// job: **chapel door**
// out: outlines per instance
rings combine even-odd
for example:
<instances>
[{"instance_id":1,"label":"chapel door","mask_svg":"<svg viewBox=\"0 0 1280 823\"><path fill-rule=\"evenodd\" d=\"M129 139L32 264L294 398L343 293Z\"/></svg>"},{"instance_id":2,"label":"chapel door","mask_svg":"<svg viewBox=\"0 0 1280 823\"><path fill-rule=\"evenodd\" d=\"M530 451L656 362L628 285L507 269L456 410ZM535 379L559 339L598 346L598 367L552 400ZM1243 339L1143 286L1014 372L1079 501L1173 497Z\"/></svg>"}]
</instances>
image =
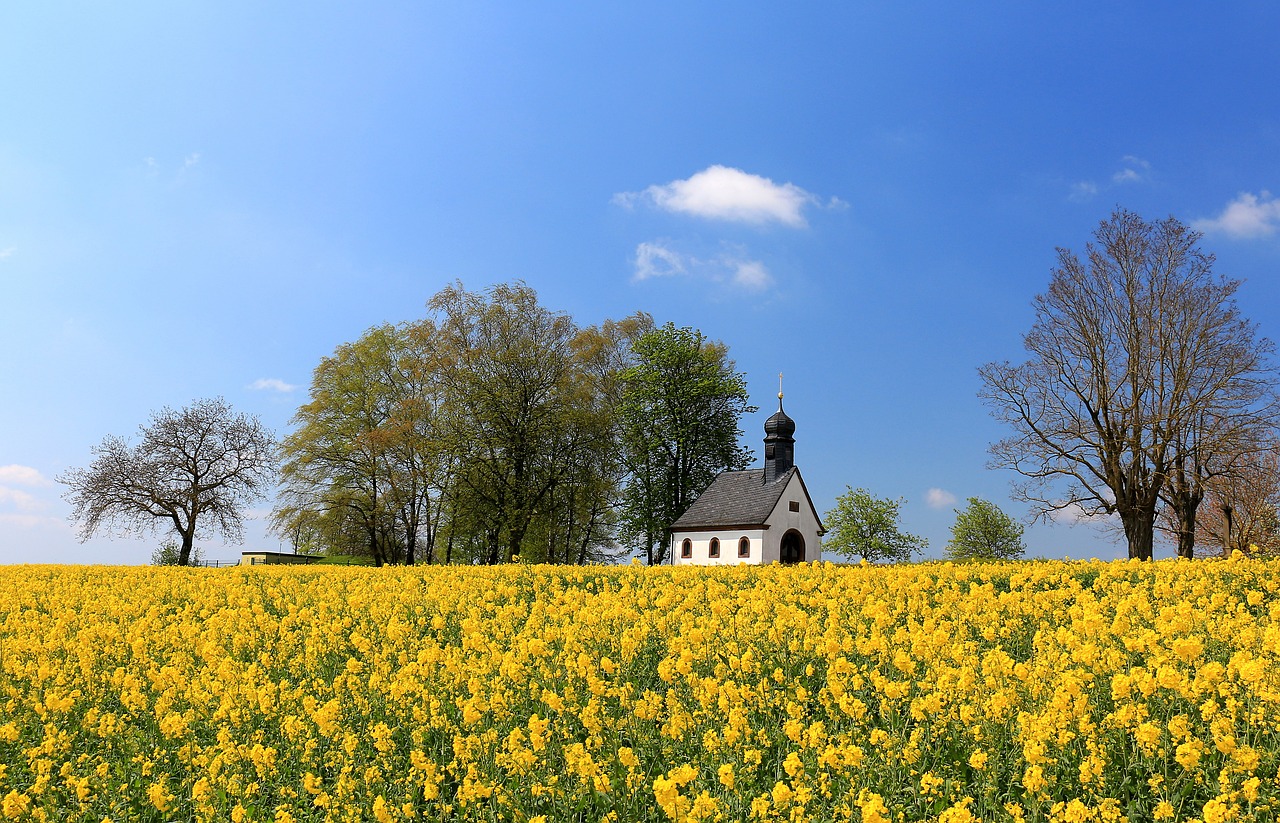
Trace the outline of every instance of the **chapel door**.
<instances>
[{"instance_id":1,"label":"chapel door","mask_svg":"<svg viewBox=\"0 0 1280 823\"><path fill-rule=\"evenodd\" d=\"M805 562L805 540L799 531L792 529L783 535L780 547L780 561L785 564Z\"/></svg>"}]
</instances>

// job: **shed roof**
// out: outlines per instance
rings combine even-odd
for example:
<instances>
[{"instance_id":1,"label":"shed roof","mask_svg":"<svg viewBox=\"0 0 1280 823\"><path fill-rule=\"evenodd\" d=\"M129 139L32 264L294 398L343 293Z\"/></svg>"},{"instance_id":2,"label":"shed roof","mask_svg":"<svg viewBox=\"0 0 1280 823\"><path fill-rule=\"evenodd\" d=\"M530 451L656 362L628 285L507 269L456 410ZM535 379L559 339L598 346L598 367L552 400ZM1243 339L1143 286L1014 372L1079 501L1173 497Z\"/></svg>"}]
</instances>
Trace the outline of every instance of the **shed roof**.
<instances>
[{"instance_id":1,"label":"shed roof","mask_svg":"<svg viewBox=\"0 0 1280 823\"><path fill-rule=\"evenodd\" d=\"M764 526L797 469L792 467L771 483L764 483L764 468L722 473L670 527L672 531L686 531L711 528Z\"/></svg>"}]
</instances>

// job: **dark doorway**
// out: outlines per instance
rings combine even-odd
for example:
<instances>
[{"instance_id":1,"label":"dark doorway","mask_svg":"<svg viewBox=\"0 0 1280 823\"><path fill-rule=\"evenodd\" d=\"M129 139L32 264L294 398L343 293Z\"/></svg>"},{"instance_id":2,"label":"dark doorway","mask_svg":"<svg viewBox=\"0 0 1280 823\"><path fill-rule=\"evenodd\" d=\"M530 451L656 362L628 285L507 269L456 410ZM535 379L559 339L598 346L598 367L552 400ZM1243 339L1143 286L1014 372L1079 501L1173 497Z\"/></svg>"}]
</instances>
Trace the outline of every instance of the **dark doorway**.
<instances>
[{"instance_id":1,"label":"dark doorway","mask_svg":"<svg viewBox=\"0 0 1280 823\"><path fill-rule=\"evenodd\" d=\"M780 548L780 561L785 564L801 563L805 561L805 545L803 537L797 530L792 529L785 533L782 538Z\"/></svg>"}]
</instances>

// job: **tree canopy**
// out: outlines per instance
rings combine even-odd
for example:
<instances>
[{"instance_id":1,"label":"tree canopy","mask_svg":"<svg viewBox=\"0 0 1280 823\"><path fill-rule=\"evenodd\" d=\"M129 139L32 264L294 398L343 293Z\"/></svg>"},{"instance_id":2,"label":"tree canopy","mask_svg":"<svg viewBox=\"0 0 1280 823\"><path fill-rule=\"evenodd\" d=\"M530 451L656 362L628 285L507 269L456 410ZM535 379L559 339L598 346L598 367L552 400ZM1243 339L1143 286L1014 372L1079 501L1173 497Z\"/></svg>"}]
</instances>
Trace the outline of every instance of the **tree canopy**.
<instances>
[{"instance_id":1,"label":"tree canopy","mask_svg":"<svg viewBox=\"0 0 1280 823\"><path fill-rule=\"evenodd\" d=\"M620 402L617 410L625 484L622 500L622 528L625 541L642 551L650 565L664 562L668 549L665 531L723 471L745 469L753 458L751 450L741 446L740 416L757 410L749 404L745 376L736 371L725 344L708 340L697 330L668 323L638 335L631 343L632 364L620 372Z\"/></svg>"},{"instance_id":2,"label":"tree canopy","mask_svg":"<svg viewBox=\"0 0 1280 823\"><path fill-rule=\"evenodd\" d=\"M95 458L90 467L70 470L57 479L68 487L66 495L83 541L103 528L141 535L159 529L173 532L180 542L175 562L185 566L191 561L194 540L213 530L232 542L242 540L244 509L265 495L276 474L275 438L256 417L235 412L222 398L199 400L178 411L167 407L152 415L150 422L139 427L139 443L132 445L124 438L109 435L93 451Z\"/></svg>"},{"instance_id":3,"label":"tree canopy","mask_svg":"<svg viewBox=\"0 0 1280 823\"><path fill-rule=\"evenodd\" d=\"M868 561L906 562L915 553L928 547L927 539L901 531L900 525L900 508L906 502L902 499L876 498L864 488L853 489L847 486L846 492L837 498L835 507L825 514L823 520L828 532L823 543L823 550L853 558L858 557Z\"/></svg>"},{"instance_id":4,"label":"tree canopy","mask_svg":"<svg viewBox=\"0 0 1280 823\"><path fill-rule=\"evenodd\" d=\"M330 551L371 556L377 562L506 562L517 558L542 562L588 562L614 554L615 505L623 472L617 417L621 371L629 364L631 340L653 323L643 314L582 328L567 315L546 309L529 286L512 282L474 293L456 284L441 290L428 304L429 315L419 321L375 327L323 360L313 376L311 398L295 415L296 429L284 440L284 491L274 519L279 533Z\"/></svg>"},{"instance_id":5,"label":"tree canopy","mask_svg":"<svg viewBox=\"0 0 1280 823\"><path fill-rule=\"evenodd\" d=\"M945 551L947 558L959 560L1005 560L1019 558L1025 553L1025 546L1022 540L1024 528L991 502L975 497L969 497L965 510L956 510L956 520L951 529L951 537Z\"/></svg>"}]
</instances>

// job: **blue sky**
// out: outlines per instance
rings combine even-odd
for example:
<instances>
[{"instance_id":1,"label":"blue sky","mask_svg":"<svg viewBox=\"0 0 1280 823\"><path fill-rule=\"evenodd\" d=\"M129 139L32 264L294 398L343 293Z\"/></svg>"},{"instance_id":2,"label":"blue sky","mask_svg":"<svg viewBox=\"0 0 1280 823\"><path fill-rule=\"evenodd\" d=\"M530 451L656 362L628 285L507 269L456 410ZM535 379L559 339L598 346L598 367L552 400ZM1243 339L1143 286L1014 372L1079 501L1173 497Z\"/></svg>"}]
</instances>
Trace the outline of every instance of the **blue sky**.
<instances>
[{"instance_id":1,"label":"blue sky","mask_svg":"<svg viewBox=\"0 0 1280 823\"><path fill-rule=\"evenodd\" d=\"M91 461L90 449L109 434L132 435L153 410L219 394L283 434L319 360L373 324L423 317L426 299L455 278L474 289L518 277L584 325L642 310L726 342L761 411L743 422L756 451L783 371L788 412L797 422L797 460L821 512L849 485L906 501L903 525L942 553L957 506L981 495L1019 516L1004 473L985 469L987 445L1004 434L976 398L976 367L993 359L1020 359L1033 296L1046 286L1057 245L1078 249L1117 205L1152 219L1172 215L1201 227L1221 273L1246 280L1239 303L1272 339L1280 330L1280 121L1279 7L1266 3L1106 3L607 3L49 3L5 8L0 18L0 562L146 562L160 538L76 541L54 476ZM1029 555L1114 558L1123 550L1089 527L1058 525L1028 529ZM249 523L246 547L278 548L259 521ZM204 548L214 559L239 553L212 540Z\"/></svg>"}]
</instances>

